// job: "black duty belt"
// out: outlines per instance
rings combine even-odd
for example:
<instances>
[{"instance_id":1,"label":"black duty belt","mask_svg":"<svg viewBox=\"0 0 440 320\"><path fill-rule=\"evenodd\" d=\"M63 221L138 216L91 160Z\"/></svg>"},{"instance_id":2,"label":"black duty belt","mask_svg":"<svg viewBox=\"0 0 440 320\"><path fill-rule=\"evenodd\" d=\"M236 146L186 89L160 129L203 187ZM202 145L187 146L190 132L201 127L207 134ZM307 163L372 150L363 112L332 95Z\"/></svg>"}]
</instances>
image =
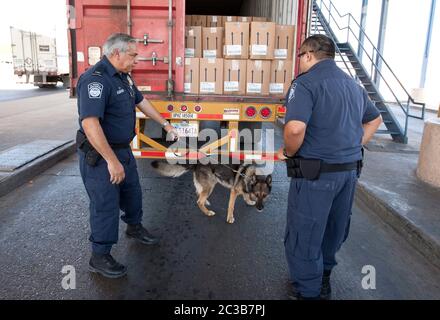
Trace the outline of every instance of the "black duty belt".
<instances>
[{"instance_id":1,"label":"black duty belt","mask_svg":"<svg viewBox=\"0 0 440 320\"><path fill-rule=\"evenodd\" d=\"M84 152L86 161L90 166L95 166L99 159L101 159L101 155L98 153L87 139L86 135L80 130L77 131L76 140L77 148ZM126 149L130 148L130 144L128 143L121 144L109 143L110 147L114 150L119 149Z\"/></svg>"},{"instance_id":2,"label":"black duty belt","mask_svg":"<svg viewBox=\"0 0 440 320\"><path fill-rule=\"evenodd\" d=\"M298 157L290 158L286 159L287 171L287 175L292 178L304 178L310 180L314 180L318 179L321 173L330 173L348 171L357 170L359 176L363 165L362 160L357 161L348 163L338 164L332 164L326 163L319 159L306 159Z\"/></svg>"}]
</instances>

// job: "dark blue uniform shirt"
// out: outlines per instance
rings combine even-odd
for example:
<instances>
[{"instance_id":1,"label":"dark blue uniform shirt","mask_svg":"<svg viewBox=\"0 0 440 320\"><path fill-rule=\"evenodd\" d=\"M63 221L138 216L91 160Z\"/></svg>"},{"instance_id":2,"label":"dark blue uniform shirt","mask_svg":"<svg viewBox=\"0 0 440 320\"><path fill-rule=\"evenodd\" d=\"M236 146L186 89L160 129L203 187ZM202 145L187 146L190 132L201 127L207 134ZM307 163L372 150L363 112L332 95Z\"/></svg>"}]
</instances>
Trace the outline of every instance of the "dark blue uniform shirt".
<instances>
[{"instance_id":1,"label":"dark blue uniform shirt","mask_svg":"<svg viewBox=\"0 0 440 320\"><path fill-rule=\"evenodd\" d=\"M135 110L135 106L143 100L143 96L137 88L128 74L118 72L104 55L98 63L81 75L77 87L78 102L79 124L82 131L81 121L85 118L90 117L98 117L104 133L109 143L120 144L127 144L131 142L135 134L134 132L136 115Z\"/></svg>"},{"instance_id":2,"label":"dark blue uniform shirt","mask_svg":"<svg viewBox=\"0 0 440 320\"><path fill-rule=\"evenodd\" d=\"M297 154L305 158L320 159L328 163L344 163L353 162L361 159L361 143L364 131L361 125L377 118L381 114L370 100L366 91L336 65L334 60L327 59L316 64L306 73L298 77L293 83L286 97L287 112L285 120L286 124L293 119L304 122L307 126L304 141Z\"/></svg>"}]
</instances>

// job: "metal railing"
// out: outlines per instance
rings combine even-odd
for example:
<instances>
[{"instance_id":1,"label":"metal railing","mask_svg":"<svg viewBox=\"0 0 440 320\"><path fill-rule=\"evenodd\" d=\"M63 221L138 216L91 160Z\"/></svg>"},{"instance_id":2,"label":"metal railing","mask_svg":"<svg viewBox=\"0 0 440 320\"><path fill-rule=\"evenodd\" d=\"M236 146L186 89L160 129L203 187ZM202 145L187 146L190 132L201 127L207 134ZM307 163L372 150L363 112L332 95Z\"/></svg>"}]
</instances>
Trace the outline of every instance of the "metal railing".
<instances>
[{"instance_id":1,"label":"metal railing","mask_svg":"<svg viewBox=\"0 0 440 320\"><path fill-rule=\"evenodd\" d=\"M362 56L365 55L371 63L370 78L374 74L378 75L383 81L395 100L392 102L399 106L405 115L404 135L407 136L408 120L409 117L423 120L425 116L425 103L417 102L414 99L398 78L387 62L363 29L351 13L341 14L331 0L314 0L313 3L316 9L316 14L323 20L321 24L326 30L328 26L332 29L332 25L336 26L338 30L342 31L347 30L347 44L352 50L353 54L355 54L362 65L364 65L361 61ZM421 106L421 116L410 114L410 108L411 104ZM366 45L359 39L358 35L361 35L371 47L371 53L366 49ZM357 54L350 45L350 39L354 39L356 47L360 49ZM340 26L343 24L338 22L337 17L341 21L345 18L348 20L346 26ZM377 64L382 64L386 69L385 71L379 68ZM386 72L392 77L389 79L384 76ZM332 30L327 30L327 34L334 34ZM400 99L395 91L400 91ZM394 81L394 86L390 85L390 81ZM332 39L337 43L339 39ZM357 31L352 27L353 23Z\"/></svg>"}]
</instances>

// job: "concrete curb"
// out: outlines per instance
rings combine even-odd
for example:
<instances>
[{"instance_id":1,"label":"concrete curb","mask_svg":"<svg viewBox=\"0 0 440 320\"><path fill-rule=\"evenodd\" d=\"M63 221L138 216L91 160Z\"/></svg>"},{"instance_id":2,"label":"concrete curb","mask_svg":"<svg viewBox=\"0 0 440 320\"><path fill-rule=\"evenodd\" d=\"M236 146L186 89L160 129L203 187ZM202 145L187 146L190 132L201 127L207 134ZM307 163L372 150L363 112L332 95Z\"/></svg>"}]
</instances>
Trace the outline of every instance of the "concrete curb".
<instances>
[{"instance_id":1,"label":"concrete curb","mask_svg":"<svg viewBox=\"0 0 440 320\"><path fill-rule=\"evenodd\" d=\"M31 162L20 168L16 171L12 173L2 180L0 182L0 198L30 180L34 177L40 174L54 165L60 161L66 158L76 152L76 145L74 141L70 141L58 148Z\"/></svg>"},{"instance_id":2,"label":"concrete curb","mask_svg":"<svg viewBox=\"0 0 440 320\"><path fill-rule=\"evenodd\" d=\"M356 196L360 200L377 215L423 255L436 266L440 268L440 244L422 229L420 228L414 223L385 202L376 195L363 183L360 180L357 185Z\"/></svg>"}]
</instances>

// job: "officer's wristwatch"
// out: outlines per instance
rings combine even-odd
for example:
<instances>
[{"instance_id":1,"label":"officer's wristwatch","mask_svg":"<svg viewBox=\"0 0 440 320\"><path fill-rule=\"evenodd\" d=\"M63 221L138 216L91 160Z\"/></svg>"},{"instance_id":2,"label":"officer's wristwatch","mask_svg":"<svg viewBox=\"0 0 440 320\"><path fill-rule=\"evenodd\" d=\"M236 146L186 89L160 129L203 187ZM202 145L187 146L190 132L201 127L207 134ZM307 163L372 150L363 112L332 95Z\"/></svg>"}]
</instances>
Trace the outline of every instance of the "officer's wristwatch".
<instances>
[{"instance_id":1,"label":"officer's wristwatch","mask_svg":"<svg viewBox=\"0 0 440 320\"><path fill-rule=\"evenodd\" d=\"M168 125L170 124L167 120L166 121L162 123L162 127L164 128Z\"/></svg>"}]
</instances>

